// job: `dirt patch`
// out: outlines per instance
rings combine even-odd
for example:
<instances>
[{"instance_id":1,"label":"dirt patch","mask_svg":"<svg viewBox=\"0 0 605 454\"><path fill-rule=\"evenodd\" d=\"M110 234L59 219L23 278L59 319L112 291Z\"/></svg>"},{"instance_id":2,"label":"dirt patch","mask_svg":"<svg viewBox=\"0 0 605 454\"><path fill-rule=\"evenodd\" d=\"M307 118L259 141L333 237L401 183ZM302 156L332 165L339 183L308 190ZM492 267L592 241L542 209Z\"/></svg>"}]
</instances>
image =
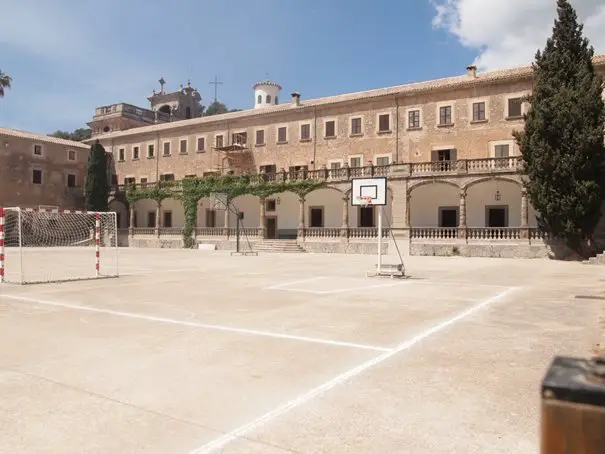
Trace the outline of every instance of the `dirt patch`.
<instances>
[{"instance_id":1,"label":"dirt patch","mask_svg":"<svg viewBox=\"0 0 605 454\"><path fill-rule=\"evenodd\" d=\"M596 356L605 356L605 317L600 317L599 321L599 325L602 331L602 342L598 343L592 348L591 353Z\"/></svg>"}]
</instances>

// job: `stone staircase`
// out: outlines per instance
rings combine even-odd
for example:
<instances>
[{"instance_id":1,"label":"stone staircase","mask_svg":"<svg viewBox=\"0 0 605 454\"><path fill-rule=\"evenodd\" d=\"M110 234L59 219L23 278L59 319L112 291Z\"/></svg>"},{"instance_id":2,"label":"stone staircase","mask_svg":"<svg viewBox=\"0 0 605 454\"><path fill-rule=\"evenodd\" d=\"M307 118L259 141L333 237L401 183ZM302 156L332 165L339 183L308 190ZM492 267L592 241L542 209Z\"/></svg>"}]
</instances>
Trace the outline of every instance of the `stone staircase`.
<instances>
[{"instance_id":1,"label":"stone staircase","mask_svg":"<svg viewBox=\"0 0 605 454\"><path fill-rule=\"evenodd\" d=\"M302 253L306 252L297 242L296 240L273 240L267 239L256 243L253 247L254 250L260 252L271 252L294 253Z\"/></svg>"},{"instance_id":2,"label":"stone staircase","mask_svg":"<svg viewBox=\"0 0 605 454\"><path fill-rule=\"evenodd\" d=\"M605 252L599 254L594 257L590 257L585 263L590 264L594 264L605 265Z\"/></svg>"}]
</instances>

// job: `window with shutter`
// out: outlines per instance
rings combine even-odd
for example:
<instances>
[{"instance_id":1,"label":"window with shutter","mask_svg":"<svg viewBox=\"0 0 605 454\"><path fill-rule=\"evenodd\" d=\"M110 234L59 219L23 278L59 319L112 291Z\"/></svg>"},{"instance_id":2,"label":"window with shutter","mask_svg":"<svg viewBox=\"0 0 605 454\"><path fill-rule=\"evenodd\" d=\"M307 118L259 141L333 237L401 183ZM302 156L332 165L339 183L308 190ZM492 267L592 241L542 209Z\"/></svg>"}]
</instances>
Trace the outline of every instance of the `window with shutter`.
<instances>
[{"instance_id":1,"label":"window with shutter","mask_svg":"<svg viewBox=\"0 0 605 454\"><path fill-rule=\"evenodd\" d=\"M303 124L301 125L300 138L302 140L309 140L311 139L310 134L310 124Z\"/></svg>"},{"instance_id":2,"label":"window with shutter","mask_svg":"<svg viewBox=\"0 0 605 454\"><path fill-rule=\"evenodd\" d=\"M325 121L325 137L328 138L335 137L335 120Z\"/></svg>"},{"instance_id":3,"label":"window with shutter","mask_svg":"<svg viewBox=\"0 0 605 454\"><path fill-rule=\"evenodd\" d=\"M379 132L386 132L390 131L390 114L383 114L379 115Z\"/></svg>"}]
</instances>

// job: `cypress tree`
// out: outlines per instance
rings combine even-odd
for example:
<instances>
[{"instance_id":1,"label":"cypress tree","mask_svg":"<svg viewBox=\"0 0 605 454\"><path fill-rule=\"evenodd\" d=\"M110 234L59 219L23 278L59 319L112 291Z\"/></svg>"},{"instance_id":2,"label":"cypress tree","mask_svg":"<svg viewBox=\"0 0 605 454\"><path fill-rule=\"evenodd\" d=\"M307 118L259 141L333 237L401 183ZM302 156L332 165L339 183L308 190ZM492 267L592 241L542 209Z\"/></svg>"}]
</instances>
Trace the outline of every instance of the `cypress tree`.
<instances>
[{"instance_id":1,"label":"cypress tree","mask_svg":"<svg viewBox=\"0 0 605 454\"><path fill-rule=\"evenodd\" d=\"M557 0L558 17L555 21L552 36L548 39L544 50L536 52L534 65L534 89L528 99L531 107L525 117L525 127L523 131L515 132L514 136L521 150L527 179L525 185L529 199L538 213L538 225L555 238L563 240L573 250L584 256L589 255L592 235L601 215L600 207L605 195L605 186L602 175L605 157L604 136L605 106L602 98L603 80L595 71L593 64L594 50L587 39L583 37L583 25L579 23L575 11L567 0Z\"/></svg>"},{"instance_id":2,"label":"cypress tree","mask_svg":"<svg viewBox=\"0 0 605 454\"><path fill-rule=\"evenodd\" d=\"M99 140L97 140L91 147L88 162L87 173L85 187L86 210L91 211L108 211L109 184L108 180L107 157L106 152Z\"/></svg>"}]
</instances>

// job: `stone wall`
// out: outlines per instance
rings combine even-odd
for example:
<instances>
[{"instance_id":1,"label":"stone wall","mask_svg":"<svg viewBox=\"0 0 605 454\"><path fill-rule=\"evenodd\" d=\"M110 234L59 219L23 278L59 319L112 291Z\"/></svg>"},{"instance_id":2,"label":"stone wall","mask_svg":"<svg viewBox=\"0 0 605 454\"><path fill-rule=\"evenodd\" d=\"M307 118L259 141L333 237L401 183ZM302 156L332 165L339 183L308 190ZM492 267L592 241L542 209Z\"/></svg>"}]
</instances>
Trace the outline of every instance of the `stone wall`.
<instances>
[{"instance_id":1,"label":"stone wall","mask_svg":"<svg viewBox=\"0 0 605 454\"><path fill-rule=\"evenodd\" d=\"M352 254L377 254L378 250L377 242L344 242L328 241L320 242L314 241L312 242L299 242L300 245L305 251L313 253L329 253ZM383 254L388 254L388 243L384 242L383 245Z\"/></svg>"},{"instance_id":2,"label":"stone wall","mask_svg":"<svg viewBox=\"0 0 605 454\"><path fill-rule=\"evenodd\" d=\"M410 244L410 255L427 256L454 256L477 257L504 258L550 258L557 254L558 257L570 255L570 251L567 251L565 247L559 244L547 244L543 242L529 244L446 244L414 243Z\"/></svg>"}]
</instances>

